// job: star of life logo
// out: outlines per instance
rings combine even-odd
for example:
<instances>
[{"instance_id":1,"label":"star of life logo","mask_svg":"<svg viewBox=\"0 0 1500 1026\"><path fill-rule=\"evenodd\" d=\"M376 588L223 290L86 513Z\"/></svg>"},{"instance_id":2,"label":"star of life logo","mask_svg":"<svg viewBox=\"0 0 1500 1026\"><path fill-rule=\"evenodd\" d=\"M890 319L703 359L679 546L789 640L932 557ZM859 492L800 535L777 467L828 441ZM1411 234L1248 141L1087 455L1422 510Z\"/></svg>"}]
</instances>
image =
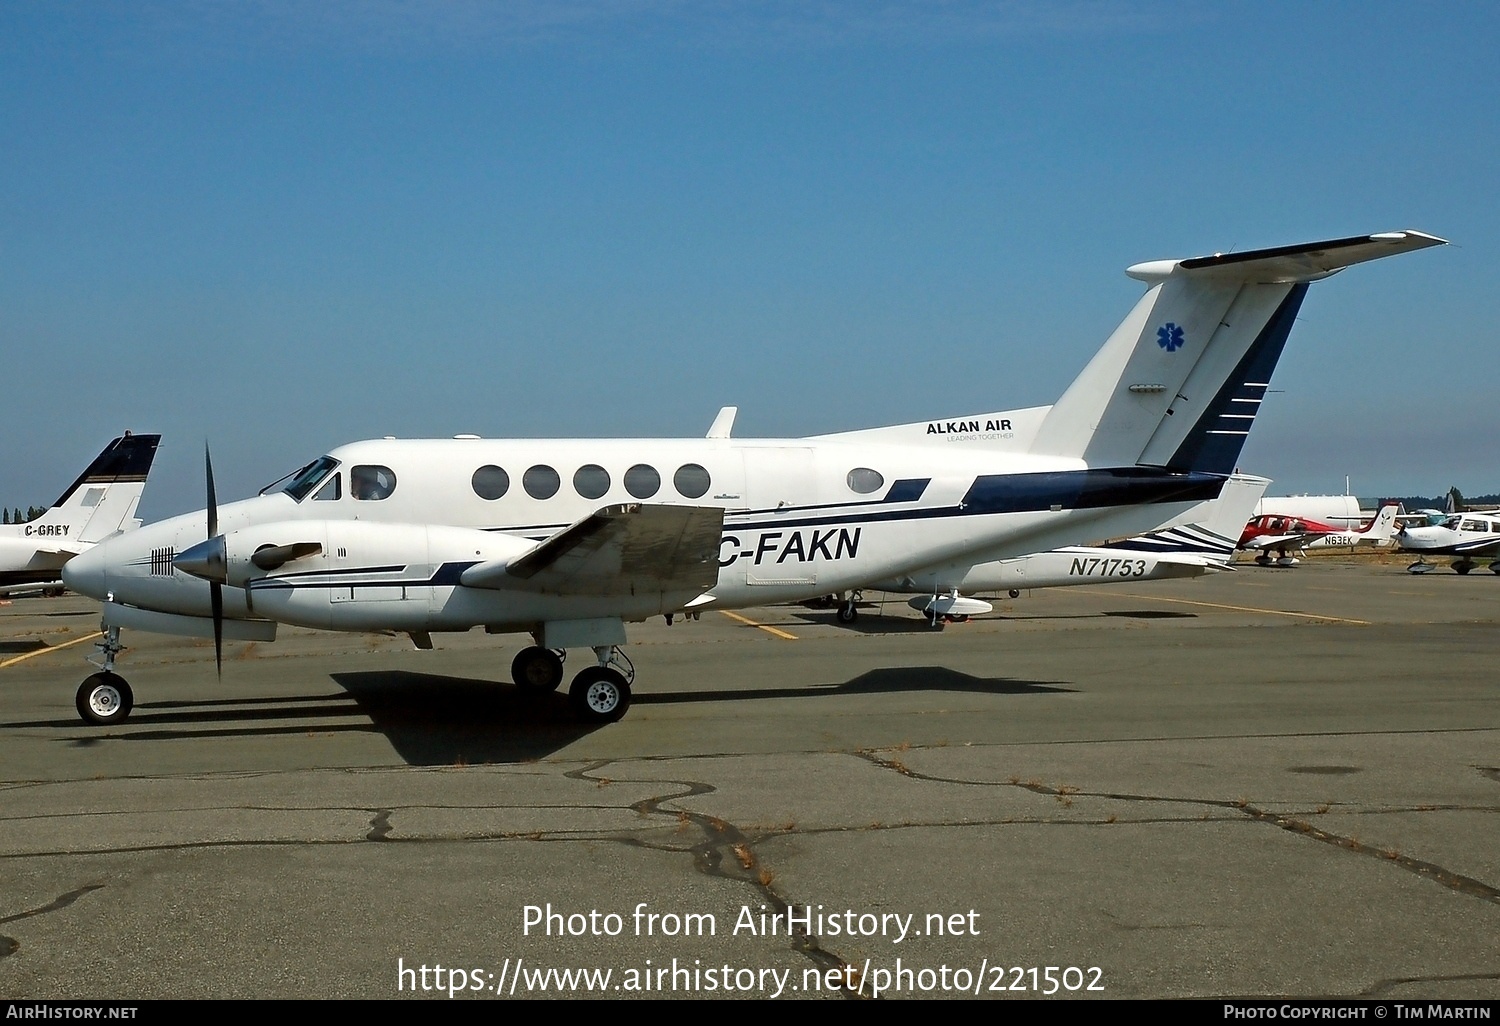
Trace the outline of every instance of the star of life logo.
<instances>
[{"instance_id":1,"label":"star of life logo","mask_svg":"<svg viewBox=\"0 0 1500 1026\"><path fill-rule=\"evenodd\" d=\"M1169 353L1175 352L1185 344L1185 338L1183 329L1172 322L1168 322L1157 330L1157 337L1158 345Z\"/></svg>"}]
</instances>

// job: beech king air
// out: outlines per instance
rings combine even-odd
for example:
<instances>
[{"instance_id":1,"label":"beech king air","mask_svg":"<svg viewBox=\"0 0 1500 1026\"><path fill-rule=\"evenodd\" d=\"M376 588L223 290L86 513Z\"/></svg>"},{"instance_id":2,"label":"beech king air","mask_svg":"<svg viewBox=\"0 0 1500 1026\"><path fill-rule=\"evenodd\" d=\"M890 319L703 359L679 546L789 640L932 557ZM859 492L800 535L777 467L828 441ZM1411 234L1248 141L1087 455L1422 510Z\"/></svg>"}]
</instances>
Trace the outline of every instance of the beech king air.
<instances>
[{"instance_id":1,"label":"beech king air","mask_svg":"<svg viewBox=\"0 0 1500 1026\"><path fill-rule=\"evenodd\" d=\"M79 686L76 704L85 721L113 724L129 714L133 694L114 668L122 626L214 638L221 667L223 639L270 640L279 623L334 630L408 632L419 647L430 647L432 632L472 630L529 633L534 643L515 656L511 676L523 689L556 689L566 648L592 648L596 663L575 676L569 697L586 720L616 720L628 706L635 673L623 651L627 624L658 615L796 601L960 562L973 563L1156 529L1219 493L1232 471L1309 284L1352 264L1444 243L1418 231L1402 231L1273 249L1134 265L1126 273L1147 285L1145 294L1055 405L797 439L535 440L372 440L344 445L311 462L274 491L218 508L206 454L208 508L142 528L73 559L64 573L69 586L104 602L101 670Z\"/></svg>"},{"instance_id":2,"label":"beech king air","mask_svg":"<svg viewBox=\"0 0 1500 1026\"><path fill-rule=\"evenodd\" d=\"M1271 482L1267 478L1236 474L1226 481L1218 498L1201 504L1180 518L1184 526L1168 527L1140 536L1089 546L1069 546L1046 552L968 565L935 568L876 584L877 590L916 595L908 604L926 615L934 628L946 620L960 620L990 612L994 606L977 595L1005 592L1015 599L1023 589L1133 582L1203 576L1228 569L1236 546L1236 534ZM846 601L838 607L838 620L847 623L856 620L855 604Z\"/></svg>"},{"instance_id":3,"label":"beech king air","mask_svg":"<svg viewBox=\"0 0 1500 1026\"><path fill-rule=\"evenodd\" d=\"M62 587L61 569L67 560L111 535L140 526L134 517L160 440L157 434L136 435L128 433L111 441L56 502L39 517L27 523L0 526L0 596L25 591L47 591Z\"/></svg>"}]
</instances>

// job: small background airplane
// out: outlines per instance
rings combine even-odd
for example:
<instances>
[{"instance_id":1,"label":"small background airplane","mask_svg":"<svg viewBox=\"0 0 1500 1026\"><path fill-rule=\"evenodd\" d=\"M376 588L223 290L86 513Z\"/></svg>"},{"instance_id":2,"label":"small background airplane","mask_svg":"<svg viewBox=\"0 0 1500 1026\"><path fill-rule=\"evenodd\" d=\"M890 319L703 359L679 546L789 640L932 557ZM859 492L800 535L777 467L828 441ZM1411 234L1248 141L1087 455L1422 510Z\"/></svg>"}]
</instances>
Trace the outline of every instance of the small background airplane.
<instances>
[{"instance_id":1,"label":"small background airplane","mask_svg":"<svg viewBox=\"0 0 1500 1026\"><path fill-rule=\"evenodd\" d=\"M1303 517L1292 517L1273 513L1256 516L1246 524L1239 541L1239 548L1260 553L1254 561L1260 565L1294 566L1298 560L1289 554L1293 550L1302 551L1314 547L1351 547L1361 543L1383 544L1391 538L1400 504L1389 502L1381 505L1375 516L1362 528L1355 530ZM1273 559L1272 550L1279 554Z\"/></svg>"},{"instance_id":2,"label":"small background airplane","mask_svg":"<svg viewBox=\"0 0 1500 1026\"><path fill-rule=\"evenodd\" d=\"M136 435L128 432L110 443L49 509L27 523L0 526L0 596L63 589L61 570L69 558L114 535L141 526L134 516L161 437L156 434Z\"/></svg>"},{"instance_id":3,"label":"small background airplane","mask_svg":"<svg viewBox=\"0 0 1500 1026\"><path fill-rule=\"evenodd\" d=\"M1235 549L1235 535L1270 483L1267 478L1236 474L1227 481L1218 498L1200 504L1181 517L1183 524L1094 546L1070 546L1039 553L903 577L874 584L874 590L917 595L907 603L928 617L932 627L991 612L994 606L977 595L1004 593L1015 599L1024 590L1053 587L1125 583L1201 576L1227 570ZM839 603L835 595L806 603L815 608L838 606L838 621L850 624L858 617L853 600Z\"/></svg>"},{"instance_id":4,"label":"small background airplane","mask_svg":"<svg viewBox=\"0 0 1500 1026\"><path fill-rule=\"evenodd\" d=\"M1419 559L1408 567L1408 571L1415 574L1428 573L1437 568L1437 564L1426 562L1426 556L1453 556L1452 567L1458 574L1466 574L1486 558L1494 558L1488 569L1500 575L1500 510L1455 513L1437 524L1404 527L1395 537L1400 551L1419 553ZM1451 496L1458 496L1455 488Z\"/></svg>"}]
</instances>

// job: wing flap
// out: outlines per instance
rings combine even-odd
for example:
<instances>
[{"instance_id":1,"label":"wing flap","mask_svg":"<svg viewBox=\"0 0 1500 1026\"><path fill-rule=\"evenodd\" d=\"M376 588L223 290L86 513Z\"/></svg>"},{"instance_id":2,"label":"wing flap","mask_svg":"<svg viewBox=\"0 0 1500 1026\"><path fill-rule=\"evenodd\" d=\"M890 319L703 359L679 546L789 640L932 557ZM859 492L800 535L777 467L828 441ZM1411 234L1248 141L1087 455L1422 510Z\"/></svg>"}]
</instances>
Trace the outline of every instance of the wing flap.
<instances>
[{"instance_id":1,"label":"wing flap","mask_svg":"<svg viewBox=\"0 0 1500 1026\"><path fill-rule=\"evenodd\" d=\"M722 508L630 503L606 507L549 537L517 558L485 562L467 569L459 580L465 587L538 590L556 593L599 595L671 592L705 593L717 583L719 546L723 523Z\"/></svg>"}]
</instances>

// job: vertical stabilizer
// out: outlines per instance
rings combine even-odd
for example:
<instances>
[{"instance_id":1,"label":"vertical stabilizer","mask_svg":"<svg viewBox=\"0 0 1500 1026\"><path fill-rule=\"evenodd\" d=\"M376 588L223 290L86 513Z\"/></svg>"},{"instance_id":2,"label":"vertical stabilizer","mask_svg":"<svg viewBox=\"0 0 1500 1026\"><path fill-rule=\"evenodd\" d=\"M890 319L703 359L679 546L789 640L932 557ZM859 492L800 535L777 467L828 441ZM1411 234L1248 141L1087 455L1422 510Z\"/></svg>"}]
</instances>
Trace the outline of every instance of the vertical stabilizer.
<instances>
[{"instance_id":1,"label":"vertical stabilizer","mask_svg":"<svg viewBox=\"0 0 1500 1026\"><path fill-rule=\"evenodd\" d=\"M1156 466L1182 472L1231 473L1309 284L1352 264L1445 243L1421 232L1402 231L1235 254L1138 264L1126 272L1149 285L1149 290L1048 414L1037 432L1033 452L1084 459L1090 467Z\"/></svg>"},{"instance_id":2,"label":"vertical stabilizer","mask_svg":"<svg viewBox=\"0 0 1500 1026\"><path fill-rule=\"evenodd\" d=\"M75 544L87 544L99 541L127 527L139 503L160 439L158 434L136 435L128 432L110 443L46 512L32 523L59 530L55 536Z\"/></svg>"}]
</instances>

